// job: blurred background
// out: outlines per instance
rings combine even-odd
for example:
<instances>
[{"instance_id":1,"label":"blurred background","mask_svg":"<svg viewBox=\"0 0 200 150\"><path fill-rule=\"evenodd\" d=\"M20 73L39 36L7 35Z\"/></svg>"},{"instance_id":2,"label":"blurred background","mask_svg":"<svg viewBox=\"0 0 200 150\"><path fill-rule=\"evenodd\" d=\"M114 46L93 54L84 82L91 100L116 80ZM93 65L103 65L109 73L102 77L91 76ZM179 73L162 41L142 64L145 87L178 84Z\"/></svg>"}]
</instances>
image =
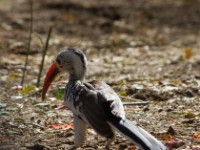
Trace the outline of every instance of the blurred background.
<instances>
[{"instance_id":1,"label":"blurred background","mask_svg":"<svg viewBox=\"0 0 200 150\"><path fill-rule=\"evenodd\" d=\"M50 41L50 45L46 57L54 55L63 47L80 47L88 56L89 60L95 64L101 64L105 62L109 66L115 64L117 68L124 67L121 71L117 69L117 72L124 71L126 75L128 72L145 76L147 75L160 76L167 74L169 70L159 70L159 65L154 68L150 68L154 66L145 67L144 64L153 63L155 65L154 61L163 61L163 57L167 57L167 60L174 61L184 54L184 48L191 48L194 54L200 46L199 41L200 15L199 0L165 0L167 1L157 0L150 1L144 0L103 0L97 1L89 0L85 1L73 0L70 1L58 0L51 1L45 0L39 2L33 0L33 30L31 46L31 54L29 62L30 67L36 65L40 65L40 56L42 52L42 45L45 41L49 27L53 25L53 32ZM2 65L6 63L10 65L9 61L15 58L14 62L22 66L27 50L30 21L30 5L28 0L18 0L14 1L8 0L1 0L0 5L0 12L1 18L0 34L1 38L0 43L1 53L4 57L1 59ZM38 70L31 69L28 73L32 74L37 73ZM46 63L50 63L51 59L46 58ZM100 69L96 67L90 70L96 71ZM182 72L174 75L177 76L182 75ZM140 66L135 67L135 64ZM131 77L134 77L132 73ZM145 71L147 68L148 72Z\"/></svg>"},{"instance_id":2,"label":"blurred background","mask_svg":"<svg viewBox=\"0 0 200 150\"><path fill-rule=\"evenodd\" d=\"M136 121L147 130L163 141L169 141L174 140L177 145L176 149L186 149L199 144L199 137L200 133L199 128L200 76L200 0L194 0L97 0L40 0L42 1L32 0L33 16L33 29L27 68L25 75L24 86L21 85L25 61L27 54L31 18L30 17L30 0L0 0L0 113L0 143L7 149L17 148L22 149L64 149L63 147L72 144L73 131L68 135L63 131L58 133L54 131L48 132L52 122L60 121L61 122L70 121L70 117L66 118L64 113L58 113L54 109L61 101L54 103L56 106L50 103L41 103L40 96L40 92L46 71L57 53L64 47L76 47L82 49L88 59L88 67L87 80L97 79L103 80L112 86L121 97L123 101L131 99L139 99L143 101L151 101L151 104L147 107L142 106L126 108L127 113L129 118ZM43 49L50 26L52 31L46 56L39 87L35 87L36 84L42 57ZM50 92L48 101L53 99L58 93L57 99L61 99L63 93L57 88L65 86L66 74L58 78ZM136 149L129 143L121 144L125 139L121 138L111 147L114 149ZM99 142L99 147L93 143L84 146L86 148L101 149L103 142ZM93 132L89 132L90 138L93 137ZM53 144L55 136L58 140ZM49 140L43 141L47 136ZM30 121L36 123L30 125ZM168 131L172 128L174 132ZM70 138L66 141L66 136ZM190 139L198 139L193 141Z\"/></svg>"}]
</instances>

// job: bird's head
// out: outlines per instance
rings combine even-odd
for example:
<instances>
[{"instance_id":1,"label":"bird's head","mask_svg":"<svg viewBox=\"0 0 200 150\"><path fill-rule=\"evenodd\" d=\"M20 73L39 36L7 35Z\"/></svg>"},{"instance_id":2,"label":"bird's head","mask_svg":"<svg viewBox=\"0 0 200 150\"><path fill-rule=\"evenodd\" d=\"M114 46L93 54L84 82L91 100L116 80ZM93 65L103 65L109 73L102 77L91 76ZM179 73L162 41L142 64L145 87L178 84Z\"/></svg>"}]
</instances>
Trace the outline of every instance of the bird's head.
<instances>
[{"instance_id":1,"label":"bird's head","mask_svg":"<svg viewBox=\"0 0 200 150\"><path fill-rule=\"evenodd\" d=\"M87 66L86 63L86 58L82 51L78 49L73 48L69 48L61 51L56 57L54 61L50 67L46 75L42 91L42 100L44 100L45 96L46 93L52 82L55 78L60 72L68 72L70 76L69 79L70 80L83 80L85 76Z\"/></svg>"}]
</instances>

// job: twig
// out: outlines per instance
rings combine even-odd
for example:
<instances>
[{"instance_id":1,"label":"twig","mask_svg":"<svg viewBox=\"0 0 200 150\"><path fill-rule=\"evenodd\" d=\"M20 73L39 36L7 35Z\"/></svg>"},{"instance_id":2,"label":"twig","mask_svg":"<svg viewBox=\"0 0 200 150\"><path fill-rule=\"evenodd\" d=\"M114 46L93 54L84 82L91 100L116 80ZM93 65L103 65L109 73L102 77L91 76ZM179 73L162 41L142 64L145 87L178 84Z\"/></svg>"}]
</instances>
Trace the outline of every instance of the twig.
<instances>
[{"instance_id":1,"label":"twig","mask_svg":"<svg viewBox=\"0 0 200 150\"><path fill-rule=\"evenodd\" d=\"M27 67L28 63L28 57L30 52L31 44L32 37L33 25L33 4L32 0L29 0L30 6L30 26L29 31L28 46L27 51L26 58L25 62L24 67L22 78L21 85L23 85L25 77Z\"/></svg>"},{"instance_id":2,"label":"twig","mask_svg":"<svg viewBox=\"0 0 200 150\"><path fill-rule=\"evenodd\" d=\"M46 128L38 124L29 122L26 122L26 124L28 124L32 125L36 127L38 127L42 129L44 129Z\"/></svg>"},{"instance_id":3,"label":"twig","mask_svg":"<svg viewBox=\"0 0 200 150\"><path fill-rule=\"evenodd\" d=\"M120 98L129 100L130 101L139 101L144 102L144 100L136 98L132 98L127 96L120 96Z\"/></svg>"},{"instance_id":4,"label":"twig","mask_svg":"<svg viewBox=\"0 0 200 150\"><path fill-rule=\"evenodd\" d=\"M52 30L52 27L50 27L48 33L44 48L43 47L43 51L41 63L39 72L36 86L39 87L40 81L41 76L43 68L45 58L48 47L51 34Z\"/></svg>"},{"instance_id":5,"label":"twig","mask_svg":"<svg viewBox=\"0 0 200 150\"><path fill-rule=\"evenodd\" d=\"M39 39L39 40L41 44L42 48L44 48L45 44L42 39L42 38L39 34L36 33L32 35L36 37Z\"/></svg>"},{"instance_id":6,"label":"twig","mask_svg":"<svg viewBox=\"0 0 200 150\"><path fill-rule=\"evenodd\" d=\"M147 101L143 101L145 102L125 102L124 101L123 106L129 106L142 105L147 105L151 102Z\"/></svg>"},{"instance_id":7,"label":"twig","mask_svg":"<svg viewBox=\"0 0 200 150\"><path fill-rule=\"evenodd\" d=\"M124 81L129 83L134 82L143 81L148 79L124 79ZM121 79L116 81L112 81L106 82L106 83L111 86L120 85L117 83L123 81Z\"/></svg>"},{"instance_id":8,"label":"twig","mask_svg":"<svg viewBox=\"0 0 200 150\"><path fill-rule=\"evenodd\" d=\"M123 102L124 107L125 106L129 106L142 105L146 105L150 103L149 101L144 101L140 99L128 97L126 96L120 96L120 98L130 101L136 101L134 102Z\"/></svg>"}]
</instances>

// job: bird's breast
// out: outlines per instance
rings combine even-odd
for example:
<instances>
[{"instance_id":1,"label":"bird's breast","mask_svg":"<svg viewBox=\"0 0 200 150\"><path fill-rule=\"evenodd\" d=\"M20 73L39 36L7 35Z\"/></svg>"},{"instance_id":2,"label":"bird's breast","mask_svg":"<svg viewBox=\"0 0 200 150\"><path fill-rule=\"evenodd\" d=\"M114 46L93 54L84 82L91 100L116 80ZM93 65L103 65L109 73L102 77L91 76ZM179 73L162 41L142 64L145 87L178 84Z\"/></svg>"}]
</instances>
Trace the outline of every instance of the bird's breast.
<instances>
[{"instance_id":1,"label":"bird's breast","mask_svg":"<svg viewBox=\"0 0 200 150\"><path fill-rule=\"evenodd\" d=\"M66 88L64 98L64 104L68 106L74 114L78 115L80 113L80 109L82 105L81 99L80 95L82 91L81 90L81 85L71 86L73 85L69 86L70 85L66 86Z\"/></svg>"}]
</instances>

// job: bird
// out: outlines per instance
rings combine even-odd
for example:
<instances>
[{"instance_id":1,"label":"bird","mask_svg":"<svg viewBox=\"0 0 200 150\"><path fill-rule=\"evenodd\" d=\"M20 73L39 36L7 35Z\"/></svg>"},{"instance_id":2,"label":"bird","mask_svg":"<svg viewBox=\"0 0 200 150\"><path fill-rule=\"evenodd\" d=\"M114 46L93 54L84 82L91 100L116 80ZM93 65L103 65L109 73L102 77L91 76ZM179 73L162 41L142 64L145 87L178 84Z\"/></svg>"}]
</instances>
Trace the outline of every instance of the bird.
<instances>
[{"instance_id":1,"label":"bird","mask_svg":"<svg viewBox=\"0 0 200 150\"><path fill-rule=\"evenodd\" d=\"M63 48L58 54L55 58L52 64L47 72L42 91L42 100L44 100L49 87L57 75L62 72L67 72L69 75L67 84L65 88L64 97L64 104L71 110L73 114L74 128L74 145L70 149L72 150L81 147L84 142L86 138L86 129L88 126L94 129L96 133L108 139L105 145L105 149L109 149L110 145L115 139L115 132L117 132L134 144L142 150L166 150L165 145L145 130L126 118L124 108L121 100L117 94L109 85L102 81L95 80L88 82L85 81L85 77L87 72L87 59L83 51L77 48Z\"/></svg>"}]
</instances>

